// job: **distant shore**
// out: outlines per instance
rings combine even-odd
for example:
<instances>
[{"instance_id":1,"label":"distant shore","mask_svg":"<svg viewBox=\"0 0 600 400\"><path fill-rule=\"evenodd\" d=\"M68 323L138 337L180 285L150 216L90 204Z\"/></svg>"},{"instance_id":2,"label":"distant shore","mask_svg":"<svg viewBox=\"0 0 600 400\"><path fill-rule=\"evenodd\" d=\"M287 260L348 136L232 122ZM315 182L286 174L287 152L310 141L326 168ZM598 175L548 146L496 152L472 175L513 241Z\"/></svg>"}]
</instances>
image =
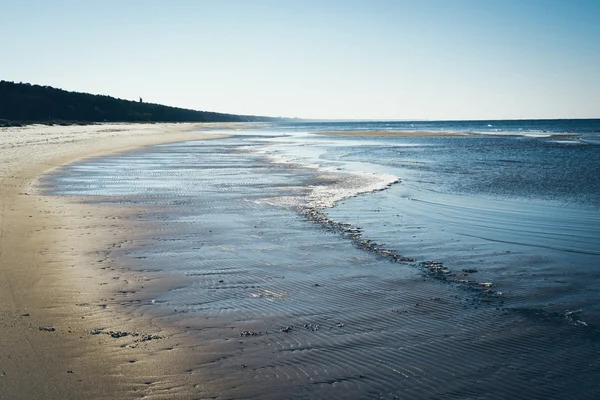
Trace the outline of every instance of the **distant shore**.
<instances>
[{"instance_id":1,"label":"distant shore","mask_svg":"<svg viewBox=\"0 0 600 400\"><path fill-rule=\"evenodd\" d=\"M163 143L190 140L200 140L226 136L198 133L201 129L238 128L239 124L213 123L207 124L186 123L178 124L102 124L83 126L50 126L36 125L0 129L0 399L35 399L130 398L133 390L144 385L144 376L168 373L169 364L136 363L158 349L152 341L124 353L110 335L92 335L95 329L127 328L129 332L157 334L157 329L118 312L114 297L123 283L105 272L119 268L103 256L104 250L128 239L118 224L119 207L100 211L98 207L72 202L69 198L41 195L36 190L37 178L55 168L78 159ZM166 340L160 341L160 346L165 346Z\"/></svg>"}]
</instances>

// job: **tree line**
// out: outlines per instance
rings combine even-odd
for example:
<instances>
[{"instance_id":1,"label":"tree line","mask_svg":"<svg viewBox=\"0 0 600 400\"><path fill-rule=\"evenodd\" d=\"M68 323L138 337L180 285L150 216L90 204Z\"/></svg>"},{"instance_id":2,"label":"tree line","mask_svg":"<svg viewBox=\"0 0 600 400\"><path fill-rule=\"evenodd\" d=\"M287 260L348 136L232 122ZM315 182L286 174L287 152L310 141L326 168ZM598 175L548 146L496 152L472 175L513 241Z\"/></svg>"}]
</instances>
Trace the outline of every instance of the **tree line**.
<instances>
[{"instance_id":1,"label":"tree line","mask_svg":"<svg viewBox=\"0 0 600 400\"><path fill-rule=\"evenodd\" d=\"M7 126L31 123L62 124L108 122L239 122L272 121L277 118L255 116L238 115L186 109L138 101L123 100L108 96L68 91L56 88L26 83L18 83L1 80L0 85L0 126Z\"/></svg>"}]
</instances>

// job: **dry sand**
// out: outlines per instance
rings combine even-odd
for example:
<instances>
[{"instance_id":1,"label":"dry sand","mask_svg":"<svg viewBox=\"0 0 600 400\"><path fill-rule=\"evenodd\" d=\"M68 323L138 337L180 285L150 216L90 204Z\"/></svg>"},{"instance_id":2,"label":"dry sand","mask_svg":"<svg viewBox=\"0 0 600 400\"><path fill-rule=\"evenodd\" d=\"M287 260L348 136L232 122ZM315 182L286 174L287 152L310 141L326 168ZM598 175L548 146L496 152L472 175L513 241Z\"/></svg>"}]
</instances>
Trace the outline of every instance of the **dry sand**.
<instances>
[{"instance_id":1,"label":"dry sand","mask_svg":"<svg viewBox=\"0 0 600 400\"><path fill-rule=\"evenodd\" d=\"M123 276L106 256L105 250L125 244L127 234L119 225L119 215L133 210L77 204L67 199L39 194L35 189L36 178L58 166L82 158L159 143L216 137L189 131L218 127L236 128L231 124L151 124L145 125L104 124L89 126L52 127L35 125L21 128L0 128L0 399L70 399L131 398L152 392L153 397L161 398L161 390L172 394L178 392L169 377L178 372L173 367L178 357L176 339L172 334L139 319L121 313L114 293L144 284L153 286L142 277ZM99 328L162 336L166 339L144 341L142 336L129 336L127 341L113 338L106 334L92 335L89 331Z\"/></svg>"}]
</instances>

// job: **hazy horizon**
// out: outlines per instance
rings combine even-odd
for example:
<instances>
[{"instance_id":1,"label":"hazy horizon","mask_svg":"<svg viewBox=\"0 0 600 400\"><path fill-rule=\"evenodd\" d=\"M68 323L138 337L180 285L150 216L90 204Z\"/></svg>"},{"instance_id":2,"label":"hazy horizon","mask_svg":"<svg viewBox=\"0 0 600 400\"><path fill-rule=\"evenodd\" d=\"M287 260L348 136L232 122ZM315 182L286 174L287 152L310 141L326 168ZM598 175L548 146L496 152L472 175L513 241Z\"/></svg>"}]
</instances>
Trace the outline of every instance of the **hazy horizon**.
<instances>
[{"instance_id":1,"label":"hazy horizon","mask_svg":"<svg viewBox=\"0 0 600 400\"><path fill-rule=\"evenodd\" d=\"M157 0L120 2L109 0L96 4L82 4L74 0L54 1L24 1L0 4L4 20L0 28L0 40L5 56L0 68L0 79L51 86L71 91L99 94L186 108L226 113L321 120L393 120L412 121L600 118L600 26L596 20L600 12L600 2L551 0L507 1L441 0L409 1L337 1L201 1L181 0L168 3Z\"/></svg>"}]
</instances>

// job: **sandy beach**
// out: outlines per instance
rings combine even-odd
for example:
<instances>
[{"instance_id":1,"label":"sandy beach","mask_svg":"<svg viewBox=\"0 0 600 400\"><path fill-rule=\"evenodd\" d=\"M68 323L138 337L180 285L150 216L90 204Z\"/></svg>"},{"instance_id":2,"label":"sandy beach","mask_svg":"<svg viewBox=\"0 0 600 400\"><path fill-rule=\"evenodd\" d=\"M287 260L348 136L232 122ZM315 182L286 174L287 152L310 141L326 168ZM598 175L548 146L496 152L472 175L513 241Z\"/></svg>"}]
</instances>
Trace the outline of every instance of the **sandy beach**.
<instances>
[{"instance_id":1,"label":"sandy beach","mask_svg":"<svg viewBox=\"0 0 600 400\"><path fill-rule=\"evenodd\" d=\"M80 198L42 193L39 178L66 164L84 159L135 150L145 146L189 140L213 139L227 135L203 134L197 131L240 128L239 124L104 124L84 126L48 126L38 125L0 129L0 178L1 184L0 202L0 399L126 399L137 397L192 399L204 390L233 396L260 395L263 386L247 383L239 387L235 371L239 365L203 377L199 365L208 366L245 349L231 339L239 335L237 326L228 318L206 324L180 320L171 316L145 315L145 310L127 306L137 302L147 302L153 295L177 287L178 283L164 277L146 276L121 267L110 253L131 247L136 240L143 239L148 226L135 217L147 211L142 207L127 205L105 207L81 202ZM189 331L205 331L208 325L212 329L203 335L202 351L198 352L197 336ZM260 318L249 321L248 327L258 329L262 324ZM266 362L261 349L259 358ZM284 380L277 385L290 384Z\"/></svg>"},{"instance_id":2,"label":"sandy beach","mask_svg":"<svg viewBox=\"0 0 600 400\"><path fill-rule=\"evenodd\" d=\"M0 399L35 399L130 398L137 388L149 385L148 376L168 376L172 371L168 362L170 356L151 357L150 354L174 346L169 340L151 341L155 337L166 335L151 326L140 326L140 321L121 314L116 310L114 294L127 285L126 277L120 276L101 251L122 244L128 233L121 231L117 221L120 210L113 209L101 211L88 205L78 205L63 198L39 195L33 188L38 177L56 167L78 159L160 143L216 137L220 135L202 135L196 131L205 128L217 129L219 124L151 124L145 125L103 124L86 126L33 126L0 129ZM134 344L125 353L113 336L128 335ZM89 334L95 329L105 329L107 334ZM118 328L120 334L110 333Z\"/></svg>"},{"instance_id":3,"label":"sandy beach","mask_svg":"<svg viewBox=\"0 0 600 400\"><path fill-rule=\"evenodd\" d=\"M589 279L585 265L596 265L597 232L586 227L598 214L576 209L584 224L562 222L554 208L527 203L527 213L507 218L507 200L493 203L487 197L480 210L477 195L456 198L438 190L454 178L464 183L468 176L455 166L471 171L481 164L477 152L492 147L507 161L514 145L555 149L557 143L486 137L457 142L451 138L410 138L411 146L395 146L394 140L327 139L299 132L297 137L235 124L158 125L36 126L3 130L0 136L1 188L0 227L0 399L177 399L222 398L232 399L433 398L563 398L566 393L581 398L596 398L597 340L596 288L591 282L567 303L563 298ZM543 235L556 222L579 239L562 255L569 238ZM553 267L566 260L584 268L571 275ZM534 245L510 243L519 233ZM491 234L480 224L462 224L470 218L488 223ZM519 171L520 163L505 163L503 171ZM358 160L365 168L350 174ZM545 227L536 236L529 226ZM380 162L377 176L370 168ZM344 200L330 207L340 194Z\"/></svg>"}]
</instances>

